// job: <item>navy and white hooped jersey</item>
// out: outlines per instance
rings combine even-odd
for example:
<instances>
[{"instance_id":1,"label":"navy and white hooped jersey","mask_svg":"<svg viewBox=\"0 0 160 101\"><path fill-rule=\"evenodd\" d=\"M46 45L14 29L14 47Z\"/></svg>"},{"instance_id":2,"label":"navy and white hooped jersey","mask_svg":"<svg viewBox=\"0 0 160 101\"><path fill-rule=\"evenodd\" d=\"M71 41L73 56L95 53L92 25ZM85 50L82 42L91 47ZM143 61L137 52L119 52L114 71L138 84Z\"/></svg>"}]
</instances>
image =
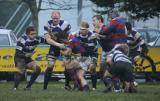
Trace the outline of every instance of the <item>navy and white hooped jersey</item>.
<instances>
[{"instance_id":1,"label":"navy and white hooped jersey","mask_svg":"<svg viewBox=\"0 0 160 101\"><path fill-rule=\"evenodd\" d=\"M128 33L127 43L128 43L130 49L136 49L137 47L137 50L140 46L141 45L145 43L145 42L142 37L140 33L134 30L132 30L132 31Z\"/></svg>"},{"instance_id":2,"label":"navy and white hooped jersey","mask_svg":"<svg viewBox=\"0 0 160 101\"><path fill-rule=\"evenodd\" d=\"M129 57L125 55L125 54L118 50L114 50L110 52L109 56L112 57L113 64L115 62L121 61L129 63L133 64L132 63L129 58Z\"/></svg>"},{"instance_id":3,"label":"navy and white hooped jersey","mask_svg":"<svg viewBox=\"0 0 160 101\"><path fill-rule=\"evenodd\" d=\"M50 30L53 32L58 32L56 33L62 32L66 32L66 34L69 34L70 32L71 27L69 23L63 20L60 20L59 24L58 25L54 25L52 20L49 20L45 26L44 25L44 30L48 32ZM55 50L58 48L52 45L50 45L49 54L51 55L55 55L55 53L57 58L57 55L60 55L59 47L58 50Z\"/></svg>"},{"instance_id":4,"label":"navy and white hooped jersey","mask_svg":"<svg viewBox=\"0 0 160 101\"><path fill-rule=\"evenodd\" d=\"M19 55L25 55L27 53L33 53L38 44L42 43L46 43L46 40L42 37L36 37L36 38L32 40L31 41L27 35L23 35L25 36L20 37L17 42L16 49L16 54Z\"/></svg>"},{"instance_id":5,"label":"navy and white hooped jersey","mask_svg":"<svg viewBox=\"0 0 160 101\"><path fill-rule=\"evenodd\" d=\"M60 20L59 24L58 25L54 25L52 20L49 20L45 26L44 25L44 30L48 32L48 31L50 28L52 32L59 32L64 31L68 33L70 33L70 31L71 27L69 23L63 20Z\"/></svg>"},{"instance_id":6,"label":"navy and white hooped jersey","mask_svg":"<svg viewBox=\"0 0 160 101\"><path fill-rule=\"evenodd\" d=\"M96 38L95 33L93 33L89 31L87 35L83 36L79 33L81 32L77 32L76 35L76 37L79 39L82 46L83 47L85 48L85 51L83 55L86 56L96 56L97 54L98 47L97 46L97 42Z\"/></svg>"}]
</instances>

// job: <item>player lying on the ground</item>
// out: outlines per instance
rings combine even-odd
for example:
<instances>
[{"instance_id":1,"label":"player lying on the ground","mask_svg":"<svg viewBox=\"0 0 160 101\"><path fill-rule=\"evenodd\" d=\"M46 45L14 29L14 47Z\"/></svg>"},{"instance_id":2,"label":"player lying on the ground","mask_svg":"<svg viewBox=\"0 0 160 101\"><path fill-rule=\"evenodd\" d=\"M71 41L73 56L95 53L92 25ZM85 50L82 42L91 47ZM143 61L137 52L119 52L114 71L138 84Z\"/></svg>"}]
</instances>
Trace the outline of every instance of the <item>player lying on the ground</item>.
<instances>
[{"instance_id":1,"label":"player lying on the ground","mask_svg":"<svg viewBox=\"0 0 160 101\"><path fill-rule=\"evenodd\" d=\"M79 84L83 87L85 84L86 86L86 80L84 79L84 75L87 71L91 71L91 73L94 69L95 71L96 63L94 57L90 57L89 55L88 57L85 55L86 56L82 55L88 53L88 51L86 51L86 49L82 44L80 39L76 36L72 34L69 35L69 40L68 47L70 47L72 51L73 54L77 54L75 55L74 56L74 61L69 59L70 62L67 63L71 64L76 61L78 65L76 66L78 66L82 69L77 71L79 72L76 73L78 77L79 80L80 78L80 83L82 84ZM91 48L93 47L89 46L87 46ZM87 44L86 42L85 44ZM71 65L70 67L72 67ZM91 55L91 52L90 53ZM80 55L77 55L78 54Z\"/></svg>"},{"instance_id":2,"label":"player lying on the ground","mask_svg":"<svg viewBox=\"0 0 160 101\"><path fill-rule=\"evenodd\" d=\"M74 83L74 89L78 88L78 90L87 91L89 90L89 87L87 82L84 77L84 71L81 66L78 60L77 61L77 57L80 57L80 55L71 53L71 49L70 48L66 48L66 49L61 51L61 53L65 56L64 59L64 63L66 70L69 74L69 75L71 78L71 79Z\"/></svg>"},{"instance_id":3,"label":"player lying on the ground","mask_svg":"<svg viewBox=\"0 0 160 101\"><path fill-rule=\"evenodd\" d=\"M65 55L65 59L64 61L65 67L67 72L69 72L71 78L74 82L75 87L78 87L78 89L83 90L89 90L89 87L87 82L84 77L84 74L82 68L79 63L77 59L77 57L80 57L81 56L81 52L82 53L86 50L80 45L80 41L77 38L73 37L68 40L70 40L68 44L68 47L64 50L61 51L62 54Z\"/></svg>"},{"instance_id":4,"label":"player lying on the ground","mask_svg":"<svg viewBox=\"0 0 160 101\"><path fill-rule=\"evenodd\" d=\"M128 55L129 50L127 45L125 44L121 44L118 46L116 46L107 57L107 62L110 66L109 67L105 72L104 77L108 83L108 87L107 90L110 91L112 90L112 86L110 77L119 77L121 82L124 82L124 92L132 93L137 91L134 85L134 78L132 69L133 69L132 63L129 59L127 55Z\"/></svg>"}]
</instances>

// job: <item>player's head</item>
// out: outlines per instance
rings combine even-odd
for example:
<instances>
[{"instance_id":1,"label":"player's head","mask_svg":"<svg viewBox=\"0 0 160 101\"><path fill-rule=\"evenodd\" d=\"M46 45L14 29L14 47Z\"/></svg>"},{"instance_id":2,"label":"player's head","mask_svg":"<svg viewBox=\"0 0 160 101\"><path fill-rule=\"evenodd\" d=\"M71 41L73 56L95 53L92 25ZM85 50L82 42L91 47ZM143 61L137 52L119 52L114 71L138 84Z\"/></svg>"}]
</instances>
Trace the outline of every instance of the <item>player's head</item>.
<instances>
[{"instance_id":1,"label":"player's head","mask_svg":"<svg viewBox=\"0 0 160 101\"><path fill-rule=\"evenodd\" d=\"M111 20L117 17L119 17L119 15L118 11L110 11L108 15L109 20Z\"/></svg>"},{"instance_id":2,"label":"player's head","mask_svg":"<svg viewBox=\"0 0 160 101\"><path fill-rule=\"evenodd\" d=\"M88 34L89 28L89 24L86 22L81 22L80 27L80 34L84 36Z\"/></svg>"},{"instance_id":3,"label":"player's head","mask_svg":"<svg viewBox=\"0 0 160 101\"><path fill-rule=\"evenodd\" d=\"M54 11L53 10L52 15L51 17L54 25L58 25L60 21L60 16L61 18L60 13L59 11Z\"/></svg>"},{"instance_id":4,"label":"player's head","mask_svg":"<svg viewBox=\"0 0 160 101\"><path fill-rule=\"evenodd\" d=\"M32 41L36 36L36 31L34 27L32 26L30 26L26 28L26 34Z\"/></svg>"},{"instance_id":5,"label":"player's head","mask_svg":"<svg viewBox=\"0 0 160 101\"><path fill-rule=\"evenodd\" d=\"M102 21L104 21L102 16L100 15L94 15L92 18L94 28L95 27L99 27L100 24L104 22Z\"/></svg>"},{"instance_id":6,"label":"player's head","mask_svg":"<svg viewBox=\"0 0 160 101\"><path fill-rule=\"evenodd\" d=\"M129 51L129 48L127 44L119 44L116 48L115 50L119 50L120 51L126 55L128 55Z\"/></svg>"}]
</instances>

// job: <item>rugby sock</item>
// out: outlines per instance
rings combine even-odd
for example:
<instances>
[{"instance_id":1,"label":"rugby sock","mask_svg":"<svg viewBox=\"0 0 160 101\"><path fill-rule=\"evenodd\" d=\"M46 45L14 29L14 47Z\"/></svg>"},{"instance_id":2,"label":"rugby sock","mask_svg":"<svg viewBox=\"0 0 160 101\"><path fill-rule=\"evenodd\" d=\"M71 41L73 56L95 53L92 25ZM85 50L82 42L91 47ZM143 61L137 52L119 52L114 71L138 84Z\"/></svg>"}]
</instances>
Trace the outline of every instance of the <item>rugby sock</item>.
<instances>
[{"instance_id":1,"label":"rugby sock","mask_svg":"<svg viewBox=\"0 0 160 101\"><path fill-rule=\"evenodd\" d=\"M112 81L110 77L107 77L103 78L103 81L105 85L107 88L112 87Z\"/></svg>"},{"instance_id":2,"label":"rugby sock","mask_svg":"<svg viewBox=\"0 0 160 101\"><path fill-rule=\"evenodd\" d=\"M82 90L81 83L78 77L76 76L74 76L74 89Z\"/></svg>"},{"instance_id":3,"label":"rugby sock","mask_svg":"<svg viewBox=\"0 0 160 101\"><path fill-rule=\"evenodd\" d=\"M74 89L73 87L74 90L79 89L80 91L80 85L78 81L79 80L74 80Z\"/></svg>"},{"instance_id":4,"label":"rugby sock","mask_svg":"<svg viewBox=\"0 0 160 101\"><path fill-rule=\"evenodd\" d=\"M31 86L34 82L40 73L40 70L36 72L33 72L29 82L28 83L26 87L26 88L30 88Z\"/></svg>"},{"instance_id":5,"label":"rugby sock","mask_svg":"<svg viewBox=\"0 0 160 101\"><path fill-rule=\"evenodd\" d=\"M82 89L84 91L89 91L89 86L88 85L84 85Z\"/></svg>"},{"instance_id":6,"label":"rugby sock","mask_svg":"<svg viewBox=\"0 0 160 101\"><path fill-rule=\"evenodd\" d=\"M65 77L65 86L69 86L70 76L68 71L66 69L64 73Z\"/></svg>"},{"instance_id":7,"label":"rugby sock","mask_svg":"<svg viewBox=\"0 0 160 101\"><path fill-rule=\"evenodd\" d=\"M107 77L103 78L103 81L106 87L106 89L102 92L107 93L109 92L112 91L112 81L110 77Z\"/></svg>"},{"instance_id":8,"label":"rugby sock","mask_svg":"<svg viewBox=\"0 0 160 101\"><path fill-rule=\"evenodd\" d=\"M44 80L44 84L43 89L46 90L47 89L48 83L50 79L52 72L52 68L47 68L45 73Z\"/></svg>"},{"instance_id":9,"label":"rugby sock","mask_svg":"<svg viewBox=\"0 0 160 101\"><path fill-rule=\"evenodd\" d=\"M97 77L96 73L91 75L92 84L92 88L96 88L97 81Z\"/></svg>"},{"instance_id":10,"label":"rugby sock","mask_svg":"<svg viewBox=\"0 0 160 101\"><path fill-rule=\"evenodd\" d=\"M112 78L113 83L115 91L116 90L120 90L120 82L119 78Z\"/></svg>"},{"instance_id":11,"label":"rugby sock","mask_svg":"<svg viewBox=\"0 0 160 101\"><path fill-rule=\"evenodd\" d=\"M14 82L14 88L18 88L21 78L21 74L19 73L15 73Z\"/></svg>"}]
</instances>

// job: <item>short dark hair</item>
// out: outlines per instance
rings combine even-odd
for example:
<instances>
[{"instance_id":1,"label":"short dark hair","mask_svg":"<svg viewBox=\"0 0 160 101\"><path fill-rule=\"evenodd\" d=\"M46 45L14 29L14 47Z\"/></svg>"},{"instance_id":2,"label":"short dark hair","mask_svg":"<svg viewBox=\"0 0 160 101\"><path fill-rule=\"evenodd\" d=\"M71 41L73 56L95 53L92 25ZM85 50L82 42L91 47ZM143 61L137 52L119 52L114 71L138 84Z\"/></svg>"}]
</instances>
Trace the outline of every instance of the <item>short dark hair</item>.
<instances>
[{"instance_id":1,"label":"short dark hair","mask_svg":"<svg viewBox=\"0 0 160 101\"><path fill-rule=\"evenodd\" d=\"M119 17L118 11L110 11L108 15L110 17L113 19L117 17Z\"/></svg>"},{"instance_id":2,"label":"short dark hair","mask_svg":"<svg viewBox=\"0 0 160 101\"><path fill-rule=\"evenodd\" d=\"M102 16L100 15L94 15L93 18L96 17L99 21L100 19L103 24L104 20Z\"/></svg>"},{"instance_id":3,"label":"short dark hair","mask_svg":"<svg viewBox=\"0 0 160 101\"><path fill-rule=\"evenodd\" d=\"M132 30L132 26L130 22L126 22L125 25L127 29L128 30Z\"/></svg>"},{"instance_id":4,"label":"short dark hair","mask_svg":"<svg viewBox=\"0 0 160 101\"><path fill-rule=\"evenodd\" d=\"M32 26L30 26L26 28L26 34L28 34L32 31L35 31L35 28Z\"/></svg>"}]
</instances>

